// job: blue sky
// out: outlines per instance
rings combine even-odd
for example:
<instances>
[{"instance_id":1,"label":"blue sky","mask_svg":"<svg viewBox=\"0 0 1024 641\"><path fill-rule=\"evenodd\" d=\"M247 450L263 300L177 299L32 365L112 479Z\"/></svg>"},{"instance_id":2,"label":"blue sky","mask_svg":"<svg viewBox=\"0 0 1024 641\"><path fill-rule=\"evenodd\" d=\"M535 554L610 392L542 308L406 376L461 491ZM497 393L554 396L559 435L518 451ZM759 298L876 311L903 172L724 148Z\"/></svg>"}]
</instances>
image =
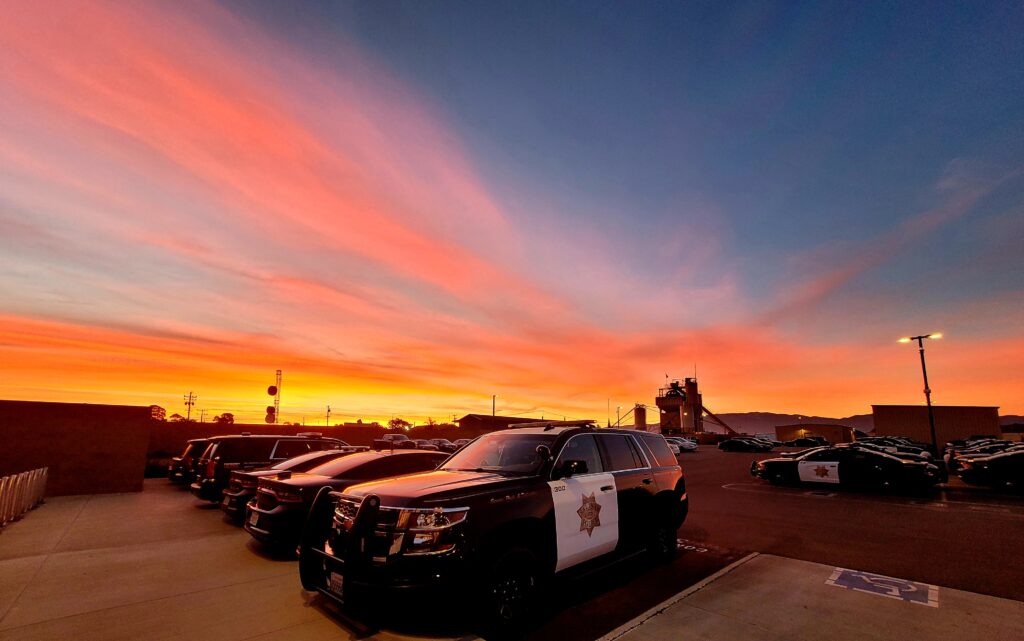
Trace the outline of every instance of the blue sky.
<instances>
[{"instance_id":1,"label":"blue sky","mask_svg":"<svg viewBox=\"0 0 1024 641\"><path fill-rule=\"evenodd\" d=\"M183 379L203 380L220 407L243 408L253 380L285 363L302 378L295 412L332 402L341 418L487 410L494 389L518 413L543 408L577 416L649 398L665 373L681 377L697 363L719 411L754 409L840 415L865 411L871 402L918 402L915 359L892 341L906 334L942 330L947 336L934 358L940 402L997 404L1019 412L1024 352L1024 100L1024 8L1018 3L436 2L214 3L198 0L180 5L103 3L20 10L0 31L0 250L0 284L13 360L24 364L1 394L22 398L133 400L176 398ZM147 354L124 361L116 394L90 389L88 372L123 343ZM99 343L51 344L45 336L98 329L114 333ZM80 378L55 379L51 371L73 359ZM174 361L180 348L195 356L187 367ZM176 362L157 378L144 372ZM210 343L228 347L203 357Z\"/></svg>"}]
</instances>

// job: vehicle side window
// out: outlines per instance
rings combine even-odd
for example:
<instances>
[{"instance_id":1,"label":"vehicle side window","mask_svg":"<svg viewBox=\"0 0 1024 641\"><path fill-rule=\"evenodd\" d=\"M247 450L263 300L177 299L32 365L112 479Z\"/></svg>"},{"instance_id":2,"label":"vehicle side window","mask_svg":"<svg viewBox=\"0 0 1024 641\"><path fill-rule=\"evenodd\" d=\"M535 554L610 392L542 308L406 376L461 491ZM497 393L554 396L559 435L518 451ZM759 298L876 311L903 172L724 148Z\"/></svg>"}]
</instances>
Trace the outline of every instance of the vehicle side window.
<instances>
[{"instance_id":1,"label":"vehicle side window","mask_svg":"<svg viewBox=\"0 0 1024 641\"><path fill-rule=\"evenodd\" d=\"M349 444L341 440L329 439L321 439L323 440L310 441L309 446L311 451L323 451L337 449L348 446Z\"/></svg>"},{"instance_id":2,"label":"vehicle side window","mask_svg":"<svg viewBox=\"0 0 1024 641\"><path fill-rule=\"evenodd\" d=\"M651 459L659 466L665 467L670 466L674 466L678 464L675 457L664 438L659 434L649 434L645 433L639 435L643 444L651 455Z\"/></svg>"},{"instance_id":3,"label":"vehicle side window","mask_svg":"<svg viewBox=\"0 0 1024 641\"><path fill-rule=\"evenodd\" d=\"M427 457L409 456L399 455L381 457L358 466L339 476L361 479L374 479L400 475L434 468L424 461Z\"/></svg>"},{"instance_id":4,"label":"vehicle side window","mask_svg":"<svg viewBox=\"0 0 1024 641\"><path fill-rule=\"evenodd\" d=\"M588 474L603 472L604 468L595 437L589 433L570 438L563 447L555 464L555 469L559 468L568 460L577 460L585 462Z\"/></svg>"},{"instance_id":5,"label":"vehicle side window","mask_svg":"<svg viewBox=\"0 0 1024 641\"><path fill-rule=\"evenodd\" d=\"M806 456L803 460L810 461L838 461L841 457L841 452L834 450L822 450L820 451L814 452Z\"/></svg>"},{"instance_id":6,"label":"vehicle side window","mask_svg":"<svg viewBox=\"0 0 1024 641\"><path fill-rule=\"evenodd\" d=\"M311 448L311 442L299 440L282 440L277 442L277 446L273 454L273 458L278 459L286 459L310 452L313 449L322 449L319 447Z\"/></svg>"},{"instance_id":7,"label":"vehicle side window","mask_svg":"<svg viewBox=\"0 0 1024 641\"><path fill-rule=\"evenodd\" d=\"M215 455L225 462L253 462L266 461L270 459L270 453L275 443L274 439L254 438L238 438L219 442Z\"/></svg>"},{"instance_id":8,"label":"vehicle side window","mask_svg":"<svg viewBox=\"0 0 1024 641\"><path fill-rule=\"evenodd\" d=\"M599 439L604 448L607 455L608 455L609 471L618 471L635 469L642 466L638 464L627 437L623 435L600 435Z\"/></svg>"},{"instance_id":9,"label":"vehicle side window","mask_svg":"<svg viewBox=\"0 0 1024 641\"><path fill-rule=\"evenodd\" d=\"M645 458L641 450L641 447L634 438L627 438L627 442L628 442L637 467L640 468L645 468L649 466L649 464Z\"/></svg>"}]
</instances>

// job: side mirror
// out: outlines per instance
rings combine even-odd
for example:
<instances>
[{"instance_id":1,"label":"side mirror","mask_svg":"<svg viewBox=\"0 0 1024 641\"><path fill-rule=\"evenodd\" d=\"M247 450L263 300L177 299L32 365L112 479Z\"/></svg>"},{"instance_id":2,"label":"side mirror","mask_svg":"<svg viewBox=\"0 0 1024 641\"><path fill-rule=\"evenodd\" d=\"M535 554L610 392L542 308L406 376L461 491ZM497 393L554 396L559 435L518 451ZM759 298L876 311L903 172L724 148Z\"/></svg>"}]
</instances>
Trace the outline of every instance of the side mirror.
<instances>
[{"instance_id":1,"label":"side mirror","mask_svg":"<svg viewBox=\"0 0 1024 641\"><path fill-rule=\"evenodd\" d=\"M536 447L535 451L539 458L544 462L550 460L551 456L551 450L547 445L541 444Z\"/></svg>"},{"instance_id":2,"label":"side mirror","mask_svg":"<svg viewBox=\"0 0 1024 641\"><path fill-rule=\"evenodd\" d=\"M567 460L557 469L557 477L560 479L569 478L575 475L586 474L588 470L586 461L580 460Z\"/></svg>"}]
</instances>

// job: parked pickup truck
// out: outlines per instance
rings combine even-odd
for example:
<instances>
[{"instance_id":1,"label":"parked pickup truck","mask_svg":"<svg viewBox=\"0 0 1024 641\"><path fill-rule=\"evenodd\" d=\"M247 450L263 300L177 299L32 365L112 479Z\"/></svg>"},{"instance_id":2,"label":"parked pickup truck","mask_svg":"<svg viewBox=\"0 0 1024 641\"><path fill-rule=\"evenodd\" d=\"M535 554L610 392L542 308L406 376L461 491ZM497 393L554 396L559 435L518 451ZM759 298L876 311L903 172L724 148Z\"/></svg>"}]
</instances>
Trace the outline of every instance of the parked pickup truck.
<instances>
[{"instance_id":1,"label":"parked pickup truck","mask_svg":"<svg viewBox=\"0 0 1024 641\"><path fill-rule=\"evenodd\" d=\"M395 449L417 449L416 443L410 439L407 435L399 433L384 434L381 438L372 441L372 449L377 451Z\"/></svg>"}]
</instances>

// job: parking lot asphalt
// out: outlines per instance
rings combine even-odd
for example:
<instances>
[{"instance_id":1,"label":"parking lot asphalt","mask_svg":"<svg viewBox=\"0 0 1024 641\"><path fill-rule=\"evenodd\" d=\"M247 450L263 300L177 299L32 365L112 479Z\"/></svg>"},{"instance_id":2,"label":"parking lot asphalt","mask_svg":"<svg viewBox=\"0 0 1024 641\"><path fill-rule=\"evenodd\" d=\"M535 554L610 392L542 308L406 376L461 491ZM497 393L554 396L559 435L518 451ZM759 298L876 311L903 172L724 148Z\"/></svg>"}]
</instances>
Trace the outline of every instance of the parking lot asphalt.
<instances>
[{"instance_id":1,"label":"parking lot asphalt","mask_svg":"<svg viewBox=\"0 0 1024 641\"><path fill-rule=\"evenodd\" d=\"M1017 552L1024 529L1024 497L965 486L953 478L950 487L925 496L878 495L807 486L779 487L748 475L751 461L778 455L721 452L711 446L701 446L701 451L681 456L691 498L691 514L679 534L688 539L711 542L726 547L864 570L989 595L1024 601L1024 557Z\"/></svg>"},{"instance_id":2,"label":"parking lot asphalt","mask_svg":"<svg viewBox=\"0 0 1024 641\"><path fill-rule=\"evenodd\" d=\"M149 479L142 493L55 498L0 532L0 641L70 638L97 640L151 639L193 641L237 641L278 637L292 640L445 638L465 640L474 636L464 623L470 617L454 602L439 610L417 612L384 607L377 615L348 618L326 599L301 590L295 561L270 555L238 526L224 520L220 510L159 479ZM737 551L696 541L679 541L679 557L670 566L654 566L637 556L595 573L551 586L529 638L592 641L656 604L743 556Z\"/></svg>"}]
</instances>

